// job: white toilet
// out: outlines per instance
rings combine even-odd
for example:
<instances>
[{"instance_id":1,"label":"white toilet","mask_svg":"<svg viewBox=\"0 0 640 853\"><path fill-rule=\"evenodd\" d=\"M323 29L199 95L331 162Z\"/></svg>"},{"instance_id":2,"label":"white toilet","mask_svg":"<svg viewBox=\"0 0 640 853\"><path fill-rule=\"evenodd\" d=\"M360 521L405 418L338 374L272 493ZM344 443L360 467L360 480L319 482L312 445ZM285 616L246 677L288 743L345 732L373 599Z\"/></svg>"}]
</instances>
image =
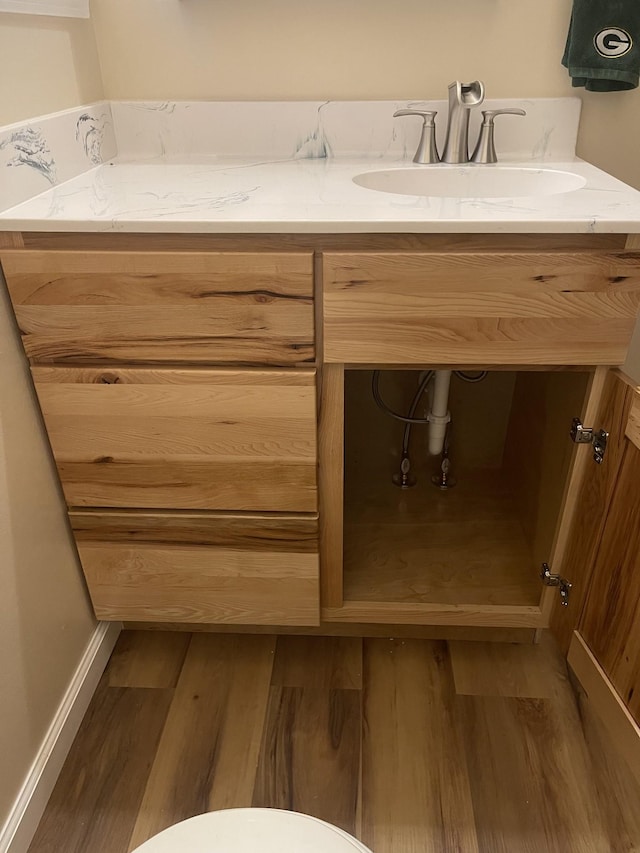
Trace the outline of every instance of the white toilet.
<instances>
[{"instance_id":1,"label":"white toilet","mask_svg":"<svg viewBox=\"0 0 640 853\"><path fill-rule=\"evenodd\" d=\"M138 847L133 853L372 853L369 849L344 831L321 820L304 814L276 809L258 808L238 808L205 813L178 823L161 832Z\"/></svg>"}]
</instances>

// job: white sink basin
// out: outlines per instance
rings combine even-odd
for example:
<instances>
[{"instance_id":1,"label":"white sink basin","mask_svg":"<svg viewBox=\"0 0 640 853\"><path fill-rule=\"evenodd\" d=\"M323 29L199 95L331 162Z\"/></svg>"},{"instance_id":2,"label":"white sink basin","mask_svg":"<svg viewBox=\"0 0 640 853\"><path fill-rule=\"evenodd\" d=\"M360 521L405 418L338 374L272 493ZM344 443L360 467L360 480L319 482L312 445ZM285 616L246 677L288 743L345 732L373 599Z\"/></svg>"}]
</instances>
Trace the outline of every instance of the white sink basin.
<instances>
[{"instance_id":1,"label":"white sink basin","mask_svg":"<svg viewBox=\"0 0 640 853\"><path fill-rule=\"evenodd\" d=\"M575 191L586 185L586 178L570 172L538 168L476 165L460 167L460 166L433 165L365 172L354 177L352 181L365 188L394 194L434 197L465 198L508 198L546 196Z\"/></svg>"}]
</instances>

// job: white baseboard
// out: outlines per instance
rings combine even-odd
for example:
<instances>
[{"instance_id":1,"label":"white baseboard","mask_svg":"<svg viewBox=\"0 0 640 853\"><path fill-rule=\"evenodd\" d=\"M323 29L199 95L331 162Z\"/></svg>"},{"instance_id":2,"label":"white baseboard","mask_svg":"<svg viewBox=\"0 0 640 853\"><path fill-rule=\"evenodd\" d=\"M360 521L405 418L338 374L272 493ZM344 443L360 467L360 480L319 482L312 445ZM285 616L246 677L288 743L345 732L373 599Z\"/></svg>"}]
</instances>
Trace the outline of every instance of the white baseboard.
<instances>
[{"instance_id":1,"label":"white baseboard","mask_svg":"<svg viewBox=\"0 0 640 853\"><path fill-rule=\"evenodd\" d=\"M122 623L99 622L60 704L18 796L4 825L0 830L0 853L26 853L30 844L77 732L122 628Z\"/></svg>"}]
</instances>

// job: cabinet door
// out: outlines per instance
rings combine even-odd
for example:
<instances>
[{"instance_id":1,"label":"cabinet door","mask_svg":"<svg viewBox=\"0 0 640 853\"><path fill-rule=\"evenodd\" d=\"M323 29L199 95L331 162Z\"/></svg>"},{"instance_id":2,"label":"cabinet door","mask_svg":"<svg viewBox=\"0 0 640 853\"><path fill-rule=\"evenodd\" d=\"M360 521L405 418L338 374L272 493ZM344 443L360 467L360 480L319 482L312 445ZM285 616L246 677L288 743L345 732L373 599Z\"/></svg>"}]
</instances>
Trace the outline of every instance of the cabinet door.
<instances>
[{"instance_id":1,"label":"cabinet door","mask_svg":"<svg viewBox=\"0 0 640 853\"><path fill-rule=\"evenodd\" d=\"M638 413L636 444L629 438L626 443L619 474L606 518L602 538L596 557L585 609L581 617L578 630L636 720L640 720L640 396L635 399Z\"/></svg>"},{"instance_id":2,"label":"cabinet door","mask_svg":"<svg viewBox=\"0 0 640 853\"><path fill-rule=\"evenodd\" d=\"M583 416L587 427L604 430L609 434L604 461L598 465L593 459L593 447L587 444L575 447L575 472L572 477L570 492L567 496L564 516L557 535L557 539L565 539L564 544L556 542L550 570L567 578L572 584L568 606L562 606L557 589L546 590L546 598L551 610L551 626L562 649L567 652L587 596L594 563L605 522L606 514L618 477L627 440L625 432L633 397L633 387L613 371L607 371L601 395L597 400L598 391L594 388L595 406L588 406Z\"/></svg>"},{"instance_id":3,"label":"cabinet door","mask_svg":"<svg viewBox=\"0 0 640 853\"><path fill-rule=\"evenodd\" d=\"M604 470L587 473L582 489L584 499L591 499L590 513L575 520L568 552L583 556L589 576L586 585L586 602L570 644L568 660L613 738L624 753L631 767L640 780L640 393L618 378L612 378L615 386L609 399L618 415L610 441L613 446L613 456L607 460L608 450L601 468L611 463L608 477ZM585 531L590 522L592 532ZM585 541L590 547L585 554Z\"/></svg>"},{"instance_id":4,"label":"cabinet door","mask_svg":"<svg viewBox=\"0 0 640 853\"><path fill-rule=\"evenodd\" d=\"M33 377L67 503L76 507L108 507L313 512L317 509L315 371L172 369L134 368L37 368L33 368Z\"/></svg>"}]
</instances>

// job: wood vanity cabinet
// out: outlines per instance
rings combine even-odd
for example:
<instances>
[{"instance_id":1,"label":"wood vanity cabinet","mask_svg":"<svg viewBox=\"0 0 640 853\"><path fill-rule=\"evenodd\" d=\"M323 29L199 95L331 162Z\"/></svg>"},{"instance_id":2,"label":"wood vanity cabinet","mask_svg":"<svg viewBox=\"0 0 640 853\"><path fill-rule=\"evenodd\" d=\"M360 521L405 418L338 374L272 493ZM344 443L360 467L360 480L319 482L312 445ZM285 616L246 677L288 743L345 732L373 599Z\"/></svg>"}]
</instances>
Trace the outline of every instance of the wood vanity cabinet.
<instances>
[{"instance_id":1,"label":"wood vanity cabinet","mask_svg":"<svg viewBox=\"0 0 640 853\"><path fill-rule=\"evenodd\" d=\"M609 366L623 361L640 302L640 257L625 235L357 235L279 236L6 234L0 254L97 615L136 622L290 626L337 632L404 629L525 639L555 618L558 591L542 585L539 574L543 561L563 572L583 479L590 463L590 449L573 445L567 436L573 416L593 426L608 387ZM459 486L445 494L427 484L432 471L420 471L421 487L404 493L390 484L399 432L370 402L370 369L384 368L388 392L412 395L420 371L439 367L488 370L488 382L460 390L453 436ZM576 576L569 610L575 621L588 585Z\"/></svg>"}]
</instances>

